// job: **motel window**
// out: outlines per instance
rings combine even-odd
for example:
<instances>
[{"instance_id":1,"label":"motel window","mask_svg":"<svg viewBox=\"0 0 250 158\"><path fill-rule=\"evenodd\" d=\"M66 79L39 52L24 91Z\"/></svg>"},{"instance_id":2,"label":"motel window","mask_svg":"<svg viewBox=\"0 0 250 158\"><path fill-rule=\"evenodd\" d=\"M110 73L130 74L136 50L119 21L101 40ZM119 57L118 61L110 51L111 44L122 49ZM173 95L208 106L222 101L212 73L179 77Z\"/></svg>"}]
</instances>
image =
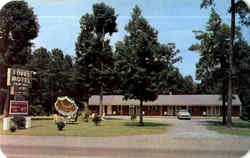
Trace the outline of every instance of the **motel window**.
<instances>
[{"instance_id":1,"label":"motel window","mask_svg":"<svg viewBox=\"0 0 250 158\"><path fill-rule=\"evenodd\" d=\"M153 113L155 111L156 107L154 105L152 108Z\"/></svg>"},{"instance_id":2,"label":"motel window","mask_svg":"<svg viewBox=\"0 0 250 158\"><path fill-rule=\"evenodd\" d=\"M156 106L156 112L160 112L160 106Z\"/></svg>"},{"instance_id":3,"label":"motel window","mask_svg":"<svg viewBox=\"0 0 250 158\"><path fill-rule=\"evenodd\" d=\"M148 111L151 112L152 112L152 106L149 106L149 107Z\"/></svg>"}]
</instances>

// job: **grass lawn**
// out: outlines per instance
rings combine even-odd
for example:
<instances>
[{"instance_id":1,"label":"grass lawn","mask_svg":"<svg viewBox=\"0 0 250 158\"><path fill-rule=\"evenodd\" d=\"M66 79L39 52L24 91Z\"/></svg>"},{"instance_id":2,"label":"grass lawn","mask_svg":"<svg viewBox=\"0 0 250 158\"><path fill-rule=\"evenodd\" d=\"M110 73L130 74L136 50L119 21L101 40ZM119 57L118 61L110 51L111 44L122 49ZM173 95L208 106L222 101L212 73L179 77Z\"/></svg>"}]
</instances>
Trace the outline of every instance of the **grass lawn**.
<instances>
[{"instance_id":1,"label":"grass lawn","mask_svg":"<svg viewBox=\"0 0 250 158\"><path fill-rule=\"evenodd\" d=\"M158 122L144 121L144 126L138 126L138 122L134 121L135 122L128 120L108 120L102 121L97 127L91 120L87 123L82 121L78 121L77 123L73 124L67 124L63 130L64 131L58 131L55 122L52 120L32 120L32 128L26 129L20 129L13 133L9 131L3 131L2 126L3 128L3 122L4 121L0 120L0 134L17 135L41 136L74 136L95 137L118 136L141 135L157 134L161 133L166 132L166 128L171 125L170 124L162 122Z\"/></svg>"},{"instance_id":2,"label":"grass lawn","mask_svg":"<svg viewBox=\"0 0 250 158\"><path fill-rule=\"evenodd\" d=\"M226 125L222 125L222 124L221 120L211 121L208 122L211 123L208 127L209 130L213 130L219 133L235 135L244 136L250 136L250 122L241 120L239 119L235 120L233 120L233 128L231 129L227 128L227 126Z\"/></svg>"}]
</instances>

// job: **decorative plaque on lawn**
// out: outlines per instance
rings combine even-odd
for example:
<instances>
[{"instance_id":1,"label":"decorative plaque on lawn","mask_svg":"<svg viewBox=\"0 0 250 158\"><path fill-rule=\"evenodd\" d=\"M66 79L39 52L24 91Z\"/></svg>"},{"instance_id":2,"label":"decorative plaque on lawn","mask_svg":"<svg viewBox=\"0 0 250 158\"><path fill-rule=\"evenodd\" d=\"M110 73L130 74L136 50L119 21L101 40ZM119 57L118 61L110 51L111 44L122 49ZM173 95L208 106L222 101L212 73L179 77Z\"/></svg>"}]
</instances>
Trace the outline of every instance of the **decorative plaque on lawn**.
<instances>
[{"instance_id":1,"label":"decorative plaque on lawn","mask_svg":"<svg viewBox=\"0 0 250 158\"><path fill-rule=\"evenodd\" d=\"M55 105L56 110L61 114L65 116L72 116L77 113L78 107L76 106L76 102L75 104L74 100L71 99L66 96L64 97L58 97L56 102Z\"/></svg>"}]
</instances>

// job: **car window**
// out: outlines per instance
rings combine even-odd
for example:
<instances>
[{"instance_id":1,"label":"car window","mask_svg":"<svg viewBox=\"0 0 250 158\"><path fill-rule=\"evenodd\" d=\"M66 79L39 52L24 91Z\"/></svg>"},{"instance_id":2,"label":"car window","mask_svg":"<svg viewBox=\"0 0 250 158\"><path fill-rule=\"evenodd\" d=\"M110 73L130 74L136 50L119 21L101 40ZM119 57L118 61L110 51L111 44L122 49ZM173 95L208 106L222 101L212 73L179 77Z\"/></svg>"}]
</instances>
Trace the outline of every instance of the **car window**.
<instances>
[{"instance_id":1,"label":"car window","mask_svg":"<svg viewBox=\"0 0 250 158\"><path fill-rule=\"evenodd\" d=\"M183 109L178 112L189 112L185 109Z\"/></svg>"}]
</instances>

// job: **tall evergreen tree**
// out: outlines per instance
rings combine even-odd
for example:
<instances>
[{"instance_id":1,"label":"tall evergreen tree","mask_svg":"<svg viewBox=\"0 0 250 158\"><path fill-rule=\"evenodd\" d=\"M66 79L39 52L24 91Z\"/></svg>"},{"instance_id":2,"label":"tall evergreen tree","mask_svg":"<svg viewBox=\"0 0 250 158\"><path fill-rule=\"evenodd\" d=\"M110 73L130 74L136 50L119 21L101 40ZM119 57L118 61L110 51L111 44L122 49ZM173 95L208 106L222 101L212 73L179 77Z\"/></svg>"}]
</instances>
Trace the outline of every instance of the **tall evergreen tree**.
<instances>
[{"instance_id":1,"label":"tall evergreen tree","mask_svg":"<svg viewBox=\"0 0 250 158\"><path fill-rule=\"evenodd\" d=\"M158 85L158 90L160 94L169 94L170 92L173 93L177 94L180 92L176 92L181 89L177 89L178 85L183 82L179 80L183 79L182 78L182 75L176 70L178 69L174 67L174 64L181 61L182 57L176 55L178 55L180 51L177 49L176 51L176 47L174 43L170 43L168 44L160 44L158 52L160 54L157 56L161 56L161 59L160 59L164 64L164 70L163 70L158 74L159 76L159 80L161 81Z\"/></svg>"},{"instance_id":2,"label":"tall evergreen tree","mask_svg":"<svg viewBox=\"0 0 250 158\"><path fill-rule=\"evenodd\" d=\"M220 16L219 16L212 7L209 20L206 27L206 32L198 31L193 31L196 35L196 39L201 40L200 44L192 45L189 49L193 51L199 51L201 56L199 61L196 65L197 70L196 71L196 76L198 80L201 80L201 84L207 89L214 89L214 87L218 86L218 80L222 86L218 92L221 92L222 96L223 107L222 111L223 115L223 124L227 123L226 122L225 104L226 100L225 101L226 95L226 86L228 78L226 77L227 75L229 65L228 60L228 41L227 41L230 37L230 28L226 25L222 25Z\"/></svg>"},{"instance_id":3,"label":"tall evergreen tree","mask_svg":"<svg viewBox=\"0 0 250 158\"><path fill-rule=\"evenodd\" d=\"M37 49L33 52L31 57L26 67L30 70L36 72L33 78L32 87L30 90L30 103L34 106L38 105L42 105L45 110L50 113L54 111L54 104L57 98L61 96L68 96L74 99L79 99L81 94L75 91L76 86L75 77L75 69L72 56L62 54L64 53L59 49L53 49L49 51L45 48L42 47Z\"/></svg>"},{"instance_id":4,"label":"tall evergreen tree","mask_svg":"<svg viewBox=\"0 0 250 158\"><path fill-rule=\"evenodd\" d=\"M234 70L234 74L233 78L234 78L236 85L235 85L237 89L236 89L242 104L241 118L244 120L250 120L250 47L247 43L247 42L243 40L240 40L235 43L235 52L237 52L234 56L234 64L236 68Z\"/></svg>"},{"instance_id":5,"label":"tall evergreen tree","mask_svg":"<svg viewBox=\"0 0 250 158\"><path fill-rule=\"evenodd\" d=\"M106 35L109 34L110 36L115 32L117 32L117 25L116 23L117 15L115 15L115 10L103 3L98 3L93 5L93 14L87 14L83 15L80 21L81 29L78 39L76 43L76 53L77 59L76 59L80 72L80 76L76 78L80 81L82 81L87 92L98 92L100 95L100 114L103 115L103 95L104 91L109 91L108 85L109 81L113 79L114 69L113 71L114 59L113 54L111 49L110 42Z\"/></svg>"},{"instance_id":6,"label":"tall evergreen tree","mask_svg":"<svg viewBox=\"0 0 250 158\"><path fill-rule=\"evenodd\" d=\"M196 76L198 80L201 80L201 85L205 87L205 89L211 89L213 92L222 94L223 108L222 106L223 118L223 124L226 124L226 108L225 104L227 96L227 87L229 68L229 62L228 58L230 50L229 41L231 33L230 27L226 24L222 24L219 16L214 9L211 9L211 13L210 18L207 24L206 32L200 31L193 31L196 35L196 39L200 40L200 43L192 45L189 49L193 51L199 51L201 56L199 61L196 65L197 70L196 71ZM237 63L248 64L243 60L247 60L247 56L241 57L241 58L236 55L244 50L242 47L234 47L234 52L238 52L234 56L234 63L233 68L234 72L234 76L238 76L241 75L236 71L243 71ZM236 28L235 35L235 45L239 45L244 44L240 30L237 26ZM241 81L233 77L234 84L234 92L236 92L237 85L235 85Z\"/></svg>"},{"instance_id":7,"label":"tall evergreen tree","mask_svg":"<svg viewBox=\"0 0 250 158\"><path fill-rule=\"evenodd\" d=\"M160 47L158 41L158 32L153 28L150 25L147 21L142 15L139 7L135 6L131 15L131 18L125 28L128 33L125 37L123 41L118 42L116 45L117 59L118 59L117 64L122 80L121 86L125 97L125 99L135 99L140 101L139 114L139 125L143 125L143 114L142 112L143 102L153 101L157 98L159 91L159 86L160 82L159 75L169 62L175 62L171 56L169 61L168 57L175 54L174 51L169 52L165 50L166 48L171 49L170 47L164 47L164 51L160 51Z\"/></svg>"},{"instance_id":8,"label":"tall evergreen tree","mask_svg":"<svg viewBox=\"0 0 250 158\"><path fill-rule=\"evenodd\" d=\"M235 54L234 50L235 32L235 20L236 14L237 12L240 16L242 20L241 22L244 24L249 25L249 16L247 16L245 11L247 10L248 11L246 4L242 3L244 2L240 0L231 0L231 5L229 9L229 11L231 14L231 27L230 46L230 51L228 57L229 66L228 77L228 83L227 87L228 91L228 98L227 100L228 104L227 113L228 117L227 121L227 125L230 129L232 126L232 85L233 67L233 57ZM202 8L206 8L210 6L215 6L215 0L202 0L201 7Z\"/></svg>"},{"instance_id":9,"label":"tall evergreen tree","mask_svg":"<svg viewBox=\"0 0 250 158\"><path fill-rule=\"evenodd\" d=\"M35 73L33 76L32 84L32 88L30 90L30 96L29 101L30 99L30 104L35 105L39 105L37 104L44 105L49 105L49 99L48 101L49 96L48 92L48 88L45 81L48 77L49 65L51 61L51 59L50 52L45 48L42 47L37 49L33 52L31 57L26 65L28 69L35 72ZM49 112L49 108L51 107L43 107L46 108Z\"/></svg>"}]
</instances>

